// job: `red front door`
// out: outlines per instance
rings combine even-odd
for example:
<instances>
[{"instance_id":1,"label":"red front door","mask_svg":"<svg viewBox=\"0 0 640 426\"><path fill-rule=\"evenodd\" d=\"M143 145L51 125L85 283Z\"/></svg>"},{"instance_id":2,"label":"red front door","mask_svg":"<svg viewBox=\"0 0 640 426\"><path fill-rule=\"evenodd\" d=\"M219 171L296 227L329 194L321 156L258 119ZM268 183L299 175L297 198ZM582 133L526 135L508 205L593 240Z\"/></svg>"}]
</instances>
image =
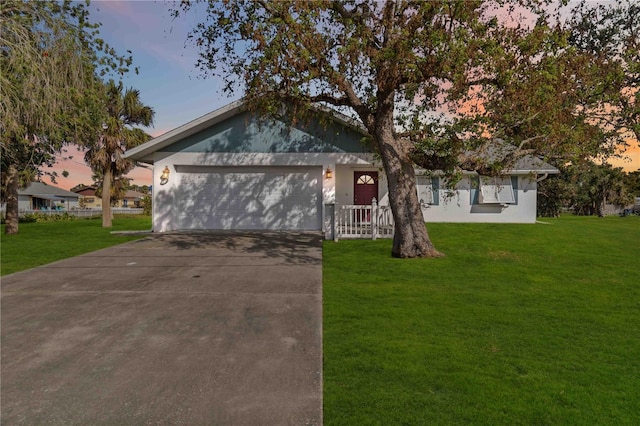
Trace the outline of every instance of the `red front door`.
<instances>
[{"instance_id":1,"label":"red front door","mask_svg":"<svg viewBox=\"0 0 640 426\"><path fill-rule=\"evenodd\" d=\"M354 205L371 205L373 199L378 197L378 172L362 171L356 171L354 174Z\"/></svg>"}]
</instances>

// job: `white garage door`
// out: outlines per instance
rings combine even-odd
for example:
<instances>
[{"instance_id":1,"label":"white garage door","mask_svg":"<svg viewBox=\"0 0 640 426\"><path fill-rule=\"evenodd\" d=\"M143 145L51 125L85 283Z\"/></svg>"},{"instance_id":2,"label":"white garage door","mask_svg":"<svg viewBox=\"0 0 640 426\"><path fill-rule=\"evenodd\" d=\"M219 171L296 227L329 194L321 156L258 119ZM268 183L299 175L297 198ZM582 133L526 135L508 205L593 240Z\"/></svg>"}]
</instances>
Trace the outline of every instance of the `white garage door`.
<instances>
[{"instance_id":1,"label":"white garage door","mask_svg":"<svg viewBox=\"0 0 640 426\"><path fill-rule=\"evenodd\" d=\"M322 167L277 167L273 166L243 167L175 166L180 183L177 193L175 208L179 209L177 213L177 226L173 229L273 230L321 230L322 188Z\"/></svg>"}]
</instances>

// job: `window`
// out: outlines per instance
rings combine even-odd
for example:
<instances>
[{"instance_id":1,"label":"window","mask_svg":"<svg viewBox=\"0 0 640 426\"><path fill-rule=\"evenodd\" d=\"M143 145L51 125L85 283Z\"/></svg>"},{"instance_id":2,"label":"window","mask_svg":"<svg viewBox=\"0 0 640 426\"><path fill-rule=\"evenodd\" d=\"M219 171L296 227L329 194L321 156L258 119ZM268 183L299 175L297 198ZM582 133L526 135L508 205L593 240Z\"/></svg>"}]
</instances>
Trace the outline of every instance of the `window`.
<instances>
[{"instance_id":1,"label":"window","mask_svg":"<svg viewBox=\"0 0 640 426\"><path fill-rule=\"evenodd\" d=\"M93 197L86 197L85 196L84 201L88 203L92 203L95 202L95 198Z\"/></svg>"},{"instance_id":2,"label":"window","mask_svg":"<svg viewBox=\"0 0 640 426\"><path fill-rule=\"evenodd\" d=\"M374 178L370 175L362 175L360 176L359 176L356 182L356 184L360 184L373 185L375 182Z\"/></svg>"},{"instance_id":3,"label":"window","mask_svg":"<svg viewBox=\"0 0 640 426\"><path fill-rule=\"evenodd\" d=\"M417 176L417 185L418 198L421 205L439 205L439 177L434 177L430 178L426 176Z\"/></svg>"},{"instance_id":4,"label":"window","mask_svg":"<svg viewBox=\"0 0 640 426\"><path fill-rule=\"evenodd\" d=\"M492 177L480 176L480 204L515 204L516 202L513 183L510 177Z\"/></svg>"}]
</instances>

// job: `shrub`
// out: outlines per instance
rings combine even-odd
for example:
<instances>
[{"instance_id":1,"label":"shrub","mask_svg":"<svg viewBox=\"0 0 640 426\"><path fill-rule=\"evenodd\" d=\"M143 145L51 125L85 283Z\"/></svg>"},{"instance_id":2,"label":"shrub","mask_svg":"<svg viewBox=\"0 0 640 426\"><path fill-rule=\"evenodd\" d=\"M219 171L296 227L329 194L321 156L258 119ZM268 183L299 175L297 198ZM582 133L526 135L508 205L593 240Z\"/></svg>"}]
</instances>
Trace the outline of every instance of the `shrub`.
<instances>
[{"instance_id":1,"label":"shrub","mask_svg":"<svg viewBox=\"0 0 640 426\"><path fill-rule=\"evenodd\" d=\"M38 213L32 213L26 214L19 218L19 223L32 223L53 222L72 221L77 219L77 217L66 212L54 214Z\"/></svg>"},{"instance_id":2,"label":"shrub","mask_svg":"<svg viewBox=\"0 0 640 426\"><path fill-rule=\"evenodd\" d=\"M141 200L140 205L143 209L143 214L149 216L151 215L152 211L152 201L151 196L147 195Z\"/></svg>"}]
</instances>

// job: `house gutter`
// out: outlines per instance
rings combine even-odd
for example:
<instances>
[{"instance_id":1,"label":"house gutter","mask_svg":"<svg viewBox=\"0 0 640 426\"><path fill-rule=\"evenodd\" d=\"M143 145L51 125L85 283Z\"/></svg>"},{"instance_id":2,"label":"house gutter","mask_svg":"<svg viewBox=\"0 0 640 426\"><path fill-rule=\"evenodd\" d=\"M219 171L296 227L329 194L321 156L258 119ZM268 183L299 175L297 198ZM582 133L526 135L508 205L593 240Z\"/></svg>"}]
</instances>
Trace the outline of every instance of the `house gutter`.
<instances>
[{"instance_id":1,"label":"house gutter","mask_svg":"<svg viewBox=\"0 0 640 426\"><path fill-rule=\"evenodd\" d=\"M536 183L538 183L544 180L548 177L549 173L544 173L542 176L536 179Z\"/></svg>"},{"instance_id":2,"label":"house gutter","mask_svg":"<svg viewBox=\"0 0 640 426\"><path fill-rule=\"evenodd\" d=\"M136 167L139 167L144 168L149 170L153 170L153 164L152 164L145 162L140 161L136 162Z\"/></svg>"}]
</instances>

